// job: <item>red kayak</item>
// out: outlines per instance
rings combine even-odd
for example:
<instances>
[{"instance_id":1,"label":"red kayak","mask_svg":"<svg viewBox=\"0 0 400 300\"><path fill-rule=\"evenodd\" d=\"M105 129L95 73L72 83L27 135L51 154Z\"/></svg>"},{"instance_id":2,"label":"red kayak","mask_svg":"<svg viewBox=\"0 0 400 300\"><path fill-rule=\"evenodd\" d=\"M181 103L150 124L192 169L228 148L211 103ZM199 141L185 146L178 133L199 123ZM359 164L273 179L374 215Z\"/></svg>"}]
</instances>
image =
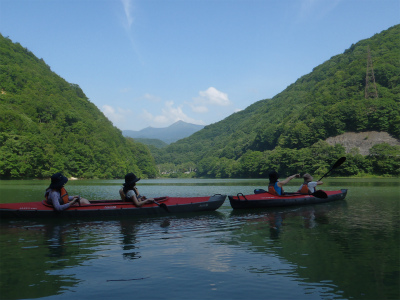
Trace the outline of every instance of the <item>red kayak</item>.
<instances>
[{"instance_id":1,"label":"red kayak","mask_svg":"<svg viewBox=\"0 0 400 300\"><path fill-rule=\"evenodd\" d=\"M313 194L307 195L296 193L290 193L280 196L274 195L267 192L257 193L249 195L244 195L240 193L235 196L228 196L231 206L234 209L263 208L285 206L301 205L322 203L334 201L338 200L342 200L346 197L347 193L347 189L340 189L342 190L330 191L325 191L319 190Z\"/></svg>"},{"instance_id":2,"label":"red kayak","mask_svg":"<svg viewBox=\"0 0 400 300\"><path fill-rule=\"evenodd\" d=\"M10 203L0 204L0 218L50 218L69 217L73 218L90 217L127 216L153 216L169 214L208 211L214 211L220 207L225 201L226 195L217 194L210 197L165 197L155 198L156 203L147 204L137 208L132 202L124 202L120 200L111 200L91 201L91 205L74 206L62 211L55 211L52 206L42 202Z\"/></svg>"}]
</instances>

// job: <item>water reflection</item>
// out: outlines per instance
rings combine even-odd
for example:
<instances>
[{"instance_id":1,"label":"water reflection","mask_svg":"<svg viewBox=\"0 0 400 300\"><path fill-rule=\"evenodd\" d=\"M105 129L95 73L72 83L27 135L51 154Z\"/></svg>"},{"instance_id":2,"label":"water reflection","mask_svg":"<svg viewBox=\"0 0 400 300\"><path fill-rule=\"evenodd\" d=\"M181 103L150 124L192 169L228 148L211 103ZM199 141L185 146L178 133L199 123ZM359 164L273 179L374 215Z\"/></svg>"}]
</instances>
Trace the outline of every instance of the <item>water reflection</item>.
<instances>
[{"instance_id":1,"label":"water reflection","mask_svg":"<svg viewBox=\"0 0 400 300\"><path fill-rule=\"evenodd\" d=\"M91 260L96 259L102 251L107 252L110 247L106 237L111 235L114 243L115 234L120 233L123 257L128 260L141 258L136 248L136 236L138 223L128 220L99 222L93 221L82 222L74 221L42 220L38 221L1 221L0 233L1 251L0 272L1 284L0 293L2 299L38 298L59 294L66 290L72 290L87 278L79 278L72 270L77 267L87 264ZM17 288L8 288L12 286Z\"/></svg>"},{"instance_id":2,"label":"water reflection","mask_svg":"<svg viewBox=\"0 0 400 300\"><path fill-rule=\"evenodd\" d=\"M287 209L269 210L262 213L256 212L233 212L232 217L241 219L244 223L242 228L233 232L235 238L231 238L230 243L242 245L247 251L275 255L288 262L296 268L292 275L306 283L323 283L328 282L334 293L348 299L395 299L399 296L398 283L399 252L392 250L398 249L399 241L399 229L398 212L383 211L381 206L380 212L364 206L364 216L350 210L346 201L340 201L313 206L307 206L296 209ZM379 231L375 233L365 220L372 219L376 221L375 214L380 215L380 221L377 225ZM259 268L249 271L261 272ZM263 270L268 273L268 266Z\"/></svg>"},{"instance_id":3,"label":"water reflection","mask_svg":"<svg viewBox=\"0 0 400 300\"><path fill-rule=\"evenodd\" d=\"M79 220L73 221L63 220L8 221L3 219L0 224L0 276L1 280L0 293L2 299L40 298L60 294L78 289L80 284L87 281L91 277L100 275L95 271L90 271L83 275L78 271L82 268L97 268L99 262L105 259L108 261L104 267L108 273L104 274L104 282L143 280L149 277L138 273L133 278L131 273L121 273L114 269L109 260L114 260L116 256L122 256L122 260L129 261L136 261L142 259L140 240L154 239L154 241L162 240L163 234L167 240L182 238L183 231L176 228L177 224L187 224L186 229L194 230L193 223L203 224L195 229L208 226L206 220L210 218L221 218L222 214L215 212L214 213L192 214L177 216L154 218L140 218L134 219L124 218L101 220ZM163 249L157 246L156 251Z\"/></svg>"},{"instance_id":4,"label":"water reflection","mask_svg":"<svg viewBox=\"0 0 400 300\"><path fill-rule=\"evenodd\" d=\"M300 218L302 221L302 228L311 229L320 224L329 224L329 219L328 214L333 211L339 209L343 209L347 205L346 201L338 201L336 202L314 205L293 207L273 208L261 210L233 210L230 215L235 218L245 219L250 218L246 221L246 225L256 224L257 227L253 229L259 230L261 225L268 225L269 238L273 239L278 239L282 230L285 225L285 221L288 220L292 223L294 218Z\"/></svg>"},{"instance_id":5,"label":"water reflection","mask_svg":"<svg viewBox=\"0 0 400 300\"><path fill-rule=\"evenodd\" d=\"M161 299L169 295L177 299L242 299L246 298L283 299L399 299L400 237L399 181L367 180L371 188L365 188L364 180L328 179L323 187L350 188L346 201L309 206L259 210L233 211L227 201L218 211L210 213L148 218L62 221L58 220L0 221L0 296L6 299L37 298L44 297L61 299L75 297L81 299L106 299L136 297L142 299ZM226 185L223 180L216 185L207 186L203 180L197 185L190 180L182 182L178 180L168 188L171 182L163 181L167 185L152 185L153 181L143 181L143 189L147 194L196 195L216 192L234 194L262 186L260 181L233 181L234 185ZM91 194L100 199L106 199L118 192L121 181L97 181L93 186L91 181L68 182L72 193ZM33 192L43 197L42 187L49 183L29 181L26 187L22 181L15 185L1 182L2 201L20 199L31 201ZM297 183L289 188L298 188Z\"/></svg>"},{"instance_id":6,"label":"water reflection","mask_svg":"<svg viewBox=\"0 0 400 300\"><path fill-rule=\"evenodd\" d=\"M55 271L79 263L77 256L79 253L79 247L75 244L70 242L74 237L74 228L70 226L59 224L27 222L15 222L5 223L1 222L1 253L0 274L2 284L1 287L1 297L7 299L14 299L43 297L60 293L61 290L76 285L78 281L72 276L52 274Z\"/></svg>"},{"instance_id":7,"label":"water reflection","mask_svg":"<svg viewBox=\"0 0 400 300\"><path fill-rule=\"evenodd\" d=\"M138 229L136 225L130 220L124 220L120 222L120 230L122 238L122 245L123 255L124 259L138 259L141 257L138 250L135 245L137 242L136 237Z\"/></svg>"}]
</instances>

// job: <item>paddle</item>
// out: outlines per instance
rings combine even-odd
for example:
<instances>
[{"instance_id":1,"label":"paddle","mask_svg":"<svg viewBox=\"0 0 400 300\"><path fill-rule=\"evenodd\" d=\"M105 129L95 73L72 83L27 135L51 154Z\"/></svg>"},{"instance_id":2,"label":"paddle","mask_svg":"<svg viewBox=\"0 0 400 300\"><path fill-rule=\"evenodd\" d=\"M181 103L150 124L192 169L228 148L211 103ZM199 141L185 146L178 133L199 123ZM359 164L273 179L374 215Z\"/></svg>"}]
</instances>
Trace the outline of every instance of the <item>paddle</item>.
<instances>
[{"instance_id":1,"label":"paddle","mask_svg":"<svg viewBox=\"0 0 400 300\"><path fill-rule=\"evenodd\" d=\"M76 198L75 196L74 199L77 199L76 203L77 202L79 206L81 206L80 199L81 198L79 194Z\"/></svg>"},{"instance_id":2,"label":"paddle","mask_svg":"<svg viewBox=\"0 0 400 300\"><path fill-rule=\"evenodd\" d=\"M161 204L155 201L153 201L154 203L165 210L169 213L171 212L169 210L165 203L161 203Z\"/></svg>"},{"instance_id":3,"label":"paddle","mask_svg":"<svg viewBox=\"0 0 400 300\"><path fill-rule=\"evenodd\" d=\"M319 181L323 180L321 179L323 178L333 170L338 167L345 161L346 161L346 157L342 157L338 159L331 169L318 180Z\"/></svg>"},{"instance_id":4,"label":"paddle","mask_svg":"<svg viewBox=\"0 0 400 300\"><path fill-rule=\"evenodd\" d=\"M338 159L330 170L319 179L318 181L321 181L322 179L323 178L333 170L341 165L346 159L346 157L342 157ZM325 191L320 190L316 190L315 192L311 194L311 195L315 197L324 199L328 198L328 196Z\"/></svg>"},{"instance_id":5,"label":"paddle","mask_svg":"<svg viewBox=\"0 0 400 300\"><path fill-rule=\"evenodd\" d=\"M313 193L311 195L317 198L327 199L328 197L328 195L322 190L318 190Z\"/></svg>"}]
</instances>

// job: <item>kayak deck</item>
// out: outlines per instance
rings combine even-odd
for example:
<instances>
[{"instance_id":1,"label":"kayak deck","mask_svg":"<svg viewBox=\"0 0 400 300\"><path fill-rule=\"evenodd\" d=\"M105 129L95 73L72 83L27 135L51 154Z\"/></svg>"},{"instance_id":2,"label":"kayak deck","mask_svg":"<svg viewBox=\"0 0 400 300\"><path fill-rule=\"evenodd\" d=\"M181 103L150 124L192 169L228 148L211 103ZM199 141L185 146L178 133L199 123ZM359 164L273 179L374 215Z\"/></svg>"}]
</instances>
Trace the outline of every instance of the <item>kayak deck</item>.
<instances>
[{"instance_id":1,"label":"kayak deck","mask_svg":"<svg viewBox=\"0 0 400 300\"><path fill-rule=\"evenodd\" d=\"M66 217L72 217L77 218L81 217L114 216L143 216L160 215L189 212L206 211L212 211L218 209L225 201L226 195L215 195L203 197L163 197L155 199L158 204L154 203L146 204L141 207L137 207L131 202L124 202L120 200L113 200L91 201L91 205L74 206L62 211L55 211L52 206L41 202L11 203L0 204L0 218L27 218Z\"/></svg>"},{"instance_id":2,"label":"kayak deck","mask_svg":"<svg viewBox=\"0 0 400 300\"><path fill-rule=\"evenodd\" d=\"M305 195L296 193L283 195L281 196L273 195L267 192L263 193L246 195L240 194L240 193L235 196L228 196L232 209L261 208L284 206L302 205L311 204L315 204L328 202L345 199L347 193L347 189L342 189L335 191L325 191L327 198L319 198L312 195Z\"/></svg>"}]
</instances>

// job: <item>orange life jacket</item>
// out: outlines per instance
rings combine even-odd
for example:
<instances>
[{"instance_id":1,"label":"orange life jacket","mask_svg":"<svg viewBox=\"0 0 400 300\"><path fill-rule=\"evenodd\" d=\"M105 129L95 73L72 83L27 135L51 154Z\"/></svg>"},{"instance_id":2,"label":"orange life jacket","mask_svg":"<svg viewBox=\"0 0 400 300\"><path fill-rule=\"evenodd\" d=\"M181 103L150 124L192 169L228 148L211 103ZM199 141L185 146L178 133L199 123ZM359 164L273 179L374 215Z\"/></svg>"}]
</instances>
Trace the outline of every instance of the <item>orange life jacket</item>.
<instances>
[{"instance_id":1,"label":"orange life jacket","mask_svg":"<svg viewBox=\"0 0 400 300\"><path fill-rule=\"evenodd\" d=\"M65 204L69 202L69 197L67 192L65 188L63 187L62 186L60 193L60 197L63 203L64 204Z\"/></svg>"},{"instance_id":2,"label":"orange life jacket","mask_svg":"<svg viewBox=\"0 0 400 300\"><path fill-rule=\"evenodd\" d=\"M268 193L275 195L279 195L275 188L275 183L271 183L273 184L269 184L268 187ZM283 196L284 193L283 188L281 188L281 192Z\"/></svg>"},{"instance_id":3,"label":"orange life jacket","mask_svg":"<svg viewBox=\"0 0 400 300\"><path fill-rule=\"evenodd\" d=\"M308 183L303 183L299 191L298 192L302 194L311 194L311 193L308 187Z\"/></svg>"},{"instance_id":4,"label":"orange life jacket","mask_svg":"<svg viewBox=\"0 0 400 300\"><path fill-rule=\"evenodd\" d=\"M60 205L69 203L69 197L67 192L65 188L63 186L60 191ZM48 189L45 194L45 199L48 204L52 205L52 201L49 201L48 197L51 190L52 189Z\"/></svg>"}]
</instances>

